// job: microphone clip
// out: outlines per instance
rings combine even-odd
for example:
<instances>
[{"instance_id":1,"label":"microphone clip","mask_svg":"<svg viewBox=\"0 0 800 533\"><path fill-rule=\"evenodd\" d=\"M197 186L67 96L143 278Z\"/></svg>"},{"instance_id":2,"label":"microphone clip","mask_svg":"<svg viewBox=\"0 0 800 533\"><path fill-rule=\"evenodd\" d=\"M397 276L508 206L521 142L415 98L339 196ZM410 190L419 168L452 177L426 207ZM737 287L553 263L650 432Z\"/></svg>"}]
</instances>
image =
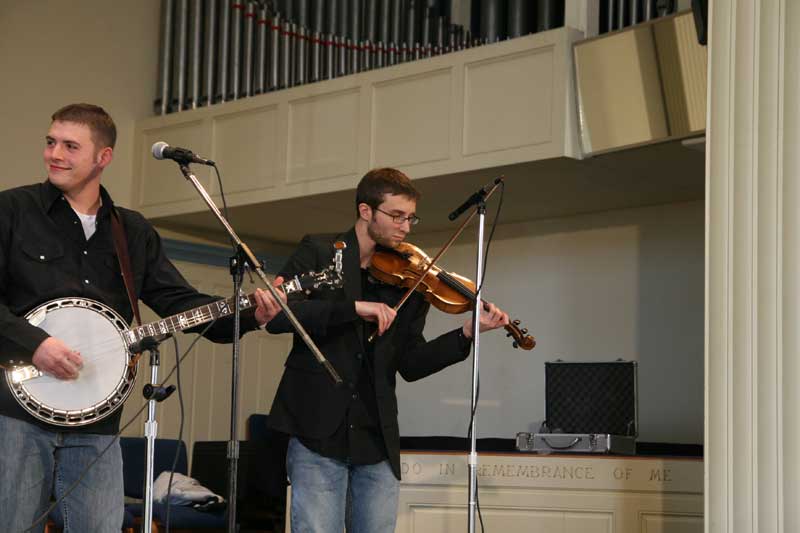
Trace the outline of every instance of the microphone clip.
<instances>
[{"instance_id":1,"label":"microphone clip","mask_svg":"<svg viewBox=\"0 0 800 533\"><path fill-rule=\"evenodd\" d=\"M497 186L502 183L505 177L501 176L495 179L474 193L463 203L448 215L449 220L453 221L472 206L481 204L493 190Z\"/></svg>"},{"instance_id":2,"label":"microphone clip","mask_svg":"<svg viewBox=\"0 0 800 533\"><path fill-rule=\"evenodd\" d=\"M137 341L130 344L128 349L131 354L140 354L145 351L152 351L157 348L160 343L173 336L171 333L161 335L149 336L144 337Z\"/></svg>"},{"instance_id":3,"label":"microphone clip","mask_svg":"<svg viewBox=\"0 0 800 533\"><path fill-rule=\"evenodd\" d=\"M153 400L160 402L169 397L176 389L175 385L162 386L149 384L143 386L143 395L146 400Z\"/></svg>"}]
</instances>

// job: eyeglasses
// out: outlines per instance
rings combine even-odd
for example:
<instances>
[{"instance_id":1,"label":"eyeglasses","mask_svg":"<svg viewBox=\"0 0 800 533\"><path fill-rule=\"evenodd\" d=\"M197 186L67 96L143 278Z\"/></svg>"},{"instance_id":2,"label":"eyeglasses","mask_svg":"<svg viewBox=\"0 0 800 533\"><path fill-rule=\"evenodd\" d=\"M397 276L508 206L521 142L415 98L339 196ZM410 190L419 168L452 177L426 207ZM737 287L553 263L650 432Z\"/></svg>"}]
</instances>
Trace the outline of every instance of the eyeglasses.
<instances>
[{"instance_id":1,"label":"eyeglasses","mask_svg":"<svg viewBox=\"0 0 800 533\"><path fill-rule=\"evenodd\" d=\"M420 222L420 218L415 215L406 216L394 215L380 209L376 207L375 210L385 214L390 217L391 217L394 223L400 225L408 221L412 226L417 224Z\"/></svg>"}]
</instances>

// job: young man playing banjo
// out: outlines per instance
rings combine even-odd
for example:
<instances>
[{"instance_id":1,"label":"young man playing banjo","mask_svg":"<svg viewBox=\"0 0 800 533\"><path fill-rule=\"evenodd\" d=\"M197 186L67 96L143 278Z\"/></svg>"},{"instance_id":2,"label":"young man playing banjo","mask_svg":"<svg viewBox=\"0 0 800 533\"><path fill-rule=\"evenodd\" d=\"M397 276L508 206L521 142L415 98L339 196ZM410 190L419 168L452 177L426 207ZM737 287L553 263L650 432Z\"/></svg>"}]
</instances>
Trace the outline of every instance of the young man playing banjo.
<instances>
[{"instance_id":1,"label":"young man playing banjo","mask_svg":"<svg viewBox=\"0 0 800 533\"><path fill-rule=\"evenodd\" d=\"M73 103L54 113L43 153L48 181L0 192L0 366L32 365L56 386L66 386L77 399L91 392L80 389L96 384L95 358L88 354L95 324L103 321L101 314L87 310L84 301L99 301L106 316L118 315L129 325L134 314L122 274L124 270L116 249L126 243L134 294L162 317L217 302L218 298L196 292L167 259L157 232L139 213L115 206L101 183L102 172L112 162L116 128L110 116L101 107ZM119 427L121 409L98 408L97 413L111 410L113 414L85 423L55 415L43 405L34 415L15 398L8 380L0 376L0 532L23 532L46 509L51 497L60 497L113 438ZM119 532L124 510L121 451L117 442L90 468L79 485L60 504L67 532ZM82 314L58 339L23 317L44 302L68 301L58 309ZM268 293L259 289L254 293L255 311L243 316L242 331L253 330L271 320L280 308ZM219 320L205 335L215 342L230 342L232 334L231 320ZM114 239L112 231L113 216L122 223L125 238ZM125 371L127 351L123 344L118 365Z\"/></svg>"}]
</instances>

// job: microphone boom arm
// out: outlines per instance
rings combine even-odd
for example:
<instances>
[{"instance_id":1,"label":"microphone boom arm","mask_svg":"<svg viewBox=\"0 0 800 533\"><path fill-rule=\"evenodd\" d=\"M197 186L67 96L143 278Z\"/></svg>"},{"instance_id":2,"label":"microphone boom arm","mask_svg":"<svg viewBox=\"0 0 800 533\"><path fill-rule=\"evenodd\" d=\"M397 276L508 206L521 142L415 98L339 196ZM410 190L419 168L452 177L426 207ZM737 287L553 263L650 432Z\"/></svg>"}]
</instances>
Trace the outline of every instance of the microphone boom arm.
<instances>
[{"instance_id":1,"label":"microphone boom arm","mask_svg":"<svg viewBox=\"0 0 800 533\"><path fill-rule=\"evenodd\" d=\"M180 164L179 166L185 178L190 181L230 236L233 241L243 253L248 263L262 281L266 288L277 302L299 335L314 355L317 360L326 370L336 384L341 385L343 381L329 361L323 355L286 303L280 298L261 267L260 262L249 248L239 237L206 191L186 164Z\"/></svg>"}]
</instances>

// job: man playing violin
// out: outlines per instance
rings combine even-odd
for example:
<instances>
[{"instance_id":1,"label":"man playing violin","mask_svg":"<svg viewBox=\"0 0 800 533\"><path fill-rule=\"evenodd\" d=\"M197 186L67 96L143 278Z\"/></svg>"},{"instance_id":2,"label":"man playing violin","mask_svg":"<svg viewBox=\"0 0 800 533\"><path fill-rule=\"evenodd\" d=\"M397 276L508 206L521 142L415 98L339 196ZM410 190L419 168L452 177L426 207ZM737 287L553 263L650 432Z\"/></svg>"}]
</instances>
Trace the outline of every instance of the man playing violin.
<instances>
[{"instance_id":1,"label":"man playing violin","mask_svg":"<svg viewBox=\"0 0 800 533\"><path fill-rule=\"evenodd\" d=\"M71 104L53 113L43 152L48 178L45 182L0 191L0 365L31 364L57 380L77 380L86 362L77 349L22 318L31 310L45 302L57 299L83 297L108 305L130 324L133 315L112 236L112 217L118 217L124 227L135 295L162 317L214 302L217 298L194 290L166 257L160 238L150 223L137 212L115 206L101 182L103 171L112 162L117 130L112 119L102 108L88 104ZM63 497L68 487L81 480L59 505L66 532L118 532L122 526L124 507L121 449L114 435L119 429L121 409L107 417L80 427L59 427L34 418L16 403L4 377L0 375L0 531L16 533L27 529L48 507L51 497ZM268 293L256 290L257 310L242 320L242 332L265 325L280 309ZM216 342L228 342L232 337L232 321L220 319L205 335ZM43 522L32 531L43 531Z\"/></svg>"},{"instance_id":2,"label":"man playing violin","mask_svg":"<svg viewBox=\"0 0 800 533\"><path fill-rule=\"evenodd\" d=\"M346 242L343 260L344 285L341 290L318 295L304 301L289 304L311 336L345 381L343 386L337 388L301 340L296 336L270 414L270 426L290 435L287 458L287 470L292 487L291 524L292 532L341 532L346 525L348 532L390 533L395 529L400 477L399 434L395 388L397 372L408 382L424 378L468 357L473 334L471 317L459 328L427 342L422 335L429 306L420 293L413 293L397 313L393 309L406 290L376 281L367 271L376 248L394 248L403 242L419 219L415 214L419 193L405 174L392 168L370 170L359 182L356 195L356 221L354 227L340 235L306 236L279 274L284 277L322 268L330 262L333 242ZM481 332L509 325L508 315L490 303L480 317ZM284 314L280 313L266 327L273 334L293 331ZM368 339L377 331L373 343Z\"/></svg>"}]
</instances>

